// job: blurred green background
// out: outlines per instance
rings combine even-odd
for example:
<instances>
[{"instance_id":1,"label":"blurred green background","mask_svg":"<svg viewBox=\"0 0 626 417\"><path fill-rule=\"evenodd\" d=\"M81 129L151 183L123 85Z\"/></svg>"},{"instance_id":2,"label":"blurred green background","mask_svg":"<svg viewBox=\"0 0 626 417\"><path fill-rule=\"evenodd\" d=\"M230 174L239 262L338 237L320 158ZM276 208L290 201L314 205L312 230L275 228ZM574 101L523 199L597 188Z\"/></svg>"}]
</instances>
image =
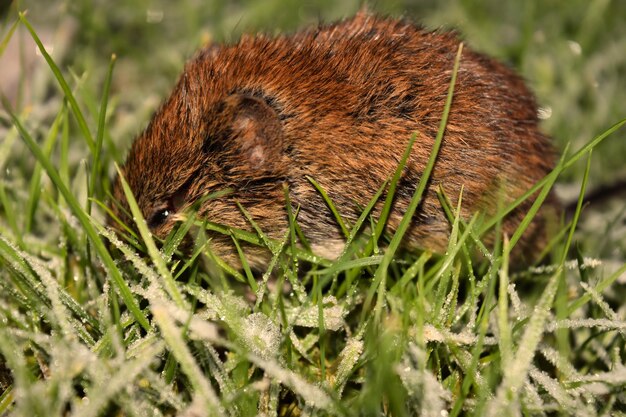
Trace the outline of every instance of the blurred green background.
<instances>
[{"instance_id":1,"label":"blurred green background","mask_svg":"<svg viewBox=\"0 0 626 417\"><path fill-rule=\"evenodd\" d=\"M235 42L242 33L278 34L352 15L363 6L361 1L307 0L224 1L218 0L176 2L163 0L120 2L96 0L22 0L2 9L1 28L4 34L16 19L18 10L28 10L27 16L78 93L79 101L91 111L90 124L94 127L103 83L111 54L118 56L109 106L104 161L112 172L111 160L122 161L133 139L148 122L153 111L167 95L187 59L200 47L209 42ZM498 0L396 0L369 2L366 7L371 11L394 16L406 16L428 27L457 30L470 46L500 59L515 68L524 76L539 99L544 128L561 150L569 142L573 151L626 116L626 0L571 0L567 2L552 0L504 1ZM0 59L0 85L4 93L9 95L31 130L43 134L56 114L63 97L49 69L35 51L30 35L21 26ZM626 130L621 129L594 151L590 187L626 180ZM9 167L14 180L28 177L35 162L27 149L16 142L11 151ZM584 167L581 163L560 178L560 193L566 201L575 199ZM86 158L87 149L83 142L75 141L70 155L75 165ZM0 129L6 129L9 123L0 109ZM593 223L589 230L599 230L601 239L604 228ZM616 208L623 214L624 202ZM621 243L621 253L626 252L626 244Z\"/></svg>"}]
</instances>

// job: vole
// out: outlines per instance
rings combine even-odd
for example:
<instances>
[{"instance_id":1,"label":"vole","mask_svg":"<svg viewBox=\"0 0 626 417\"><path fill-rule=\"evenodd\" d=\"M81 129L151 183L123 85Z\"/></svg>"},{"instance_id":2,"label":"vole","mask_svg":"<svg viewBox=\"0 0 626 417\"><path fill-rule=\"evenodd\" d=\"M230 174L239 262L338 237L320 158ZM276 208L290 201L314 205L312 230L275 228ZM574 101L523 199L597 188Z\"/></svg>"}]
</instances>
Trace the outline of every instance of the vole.
<instances>
[{"instance_id":1,"label":"vole","mask_svg":"<svg viewBox=\"0 0 626 417\"><path fill-rule=\"evenodd\" d=\"M220 198L205 200L198 209L197 217L241 229L253 230L235 203L239 202L267 235L281 239L288 225L284 187L288 187L291 205L299 208L298 224L316 254L329 258L337 257L346 242L330 210L306 176L316 179L346 220L352 224L380 186L392 176L413 133L418 135L401 178L387 229L394 232L418 183L431 152L442 115L460 40L455 33L426 30L405 19L382 18L362 11L353 18L284 36L244 36L234 45L209 45L188 62L170 97L160 107L143 133L135 140L122 170L153 234L165 238L181 213L208 193L226 189L233 191ZM462 214L466 219L478 211L493 215L503 194L505 204L515 200L552 169L555 154L550 139L539 130L536 101L521 77L502 63L464 47L444 139L428 187L405 238L404 248L420 248L442 253L446 248L451 228L436 194L439 185L455 205L463 187ZM238 256L229 236L214 235L211 241L212 251L237 266ZM543 220L539 216L527 231L519 247L534 249L543 238ZM124 213L129 209L118 178L115 182L113 212L130 226L134 222ZM504 219L503 228L510 236L533 201L529 200ZM267 249L246 247L249 264L260 269L268 258Z\"/></svg>"}]
</instances>

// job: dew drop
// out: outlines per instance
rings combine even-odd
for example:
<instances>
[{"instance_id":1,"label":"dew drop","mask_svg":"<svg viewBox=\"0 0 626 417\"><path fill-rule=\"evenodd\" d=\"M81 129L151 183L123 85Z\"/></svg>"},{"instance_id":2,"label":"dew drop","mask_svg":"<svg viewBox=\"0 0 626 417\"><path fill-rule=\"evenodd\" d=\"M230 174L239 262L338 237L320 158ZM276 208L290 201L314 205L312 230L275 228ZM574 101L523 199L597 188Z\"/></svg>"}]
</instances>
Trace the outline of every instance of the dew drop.
<instances>
[{"instance_id":1,"label":"dew drop","mask_svg":"<svg viewBox=\"0 0 626 417\"><path fill-rule=\"evenodd\" d=\"M542 120L546 120L549 119L552 115L552 108L548 106L546 107L540 107L537 112L537 117Z\"/></svg>"},{"instance_id":2,"label":"dew drop","mask_svg":"<svg viewBox=\"0 0 626 417\"><path fill-rule=\"evenodd\" d=\"M568 43L569 48L572 53L577 56L581 55L582 53L582 49L581 45L577 42L572 40L569 40Z\"/></svg>"},{"instance_id":3,"label":"dew drop","mask_svg":"<svg viewBox=\"0 0 626 417\"><path fill-rule=\"evenodd\" d=\"M160 23L163 19L164 15L164 11L160 9L148 9L146 12L146 22L149 23L155 24L156 23Z\"/></svg>"}]
</instances>

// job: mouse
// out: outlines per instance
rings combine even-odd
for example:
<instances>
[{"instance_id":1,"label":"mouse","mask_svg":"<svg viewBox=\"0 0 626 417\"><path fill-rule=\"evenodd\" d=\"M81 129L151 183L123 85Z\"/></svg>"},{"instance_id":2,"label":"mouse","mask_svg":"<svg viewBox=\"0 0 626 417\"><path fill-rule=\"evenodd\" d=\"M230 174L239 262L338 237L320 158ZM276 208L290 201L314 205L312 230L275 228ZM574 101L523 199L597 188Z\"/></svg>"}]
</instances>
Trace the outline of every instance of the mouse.
<instances>
[{"instance_id":1,"label":"mouse","mask_svg":"<svg viewBox=\"0 0 626 417\"><path fill-rule=\"evenodd\" d=\"M380 187L393 176L412 135L417 135L399 181L386 229L391 234L397 229L429 159L444 109L460 39L456 32L426 29L407 18L382 17L363 10L350 18L278 36L244 35L233 44L211 44L201 49L186 65L170 96L164 101L142 133L134 141L120 171L130 187L152 234L164 239L187 210L194 206L196 218L254 232L240 205L267 236L282 240L289 225L285 187L300 228L314 254L330 259L338 258L345 246L345 237L321 194L308 179L313 178L327 194L346 223L353 224ZM440 187L455 208L462 194L461 217L468 219L476 212L493 215L499 204L507 205L522 195L553 169L556 153L550 138L540 130L537 101L521 76L504 64L466 46L462 50L451 107L441 146L428 185L403 239L402 248L445 253L452 228L436 192ZM545 244L545 218L538 214L518 243L520 253L535 253ZM231 236L207 232L211 251L231 265L242 265ZM112 225L122 222L134 226L118 175L113 184ZM502 219L502 232L512 235L533 202L531 197ZM248 245L243 248L250 267L261 270L272 255L266 248ZM372 210L375 216L380 213L385 194ZM219 197L206 199L206 195L229 189ZM493 233L484 237L488 245L495 239Z\"/></svg>"}]
</instances>

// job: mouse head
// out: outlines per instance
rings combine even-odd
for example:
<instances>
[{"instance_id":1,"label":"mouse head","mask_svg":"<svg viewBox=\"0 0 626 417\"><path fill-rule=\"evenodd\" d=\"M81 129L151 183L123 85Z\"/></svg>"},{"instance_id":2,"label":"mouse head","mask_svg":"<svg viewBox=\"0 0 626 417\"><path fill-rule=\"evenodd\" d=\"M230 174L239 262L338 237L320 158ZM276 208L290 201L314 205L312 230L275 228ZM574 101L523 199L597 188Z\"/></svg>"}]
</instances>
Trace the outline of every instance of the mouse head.
<instances>
[{"instance_id":1,"label":"mouse head","mask_svg":"<svg viewBox=\"0 0 626 417\"><path fill-rule=\"evenodd\" d=\"M262 189L280 184L285 176L282 127L278 113L261 95L235 91L223 94L208 90L206 84L189 81L194 78L186 71L171 96L157 112L147 128L135 141L121 172L128 183L152 233L161 239L170 232L182 213L201 201L208 194L230 188L231 193L219 200L208 199L197 207L198 217L215 222L246 228L233 201L253 202L260 197L266 197ZM114 181L112 212L129 227L135 226L118 176ZM110 218L109 223L118 229L122 227Z\"/></svg>"}]
</instances>

